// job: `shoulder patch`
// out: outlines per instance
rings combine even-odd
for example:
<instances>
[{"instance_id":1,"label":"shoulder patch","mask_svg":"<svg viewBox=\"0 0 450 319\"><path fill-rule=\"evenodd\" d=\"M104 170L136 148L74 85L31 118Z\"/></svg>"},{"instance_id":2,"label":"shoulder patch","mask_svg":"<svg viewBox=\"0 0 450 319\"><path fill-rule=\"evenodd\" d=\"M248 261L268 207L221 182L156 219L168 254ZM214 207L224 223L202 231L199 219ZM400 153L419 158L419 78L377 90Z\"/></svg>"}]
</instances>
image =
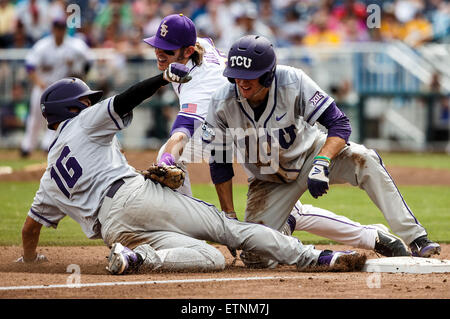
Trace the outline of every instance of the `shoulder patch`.
<instances>
[{"instance_id":1,"label":"shoulder patch","mask_svg":"<svg viewBox=\"0 0 450 319\"><path fill-rule=\"evenodd\" d=\"M318 106L317 105L325 96L318 91L316 91L312 98L309 99L309 100L314 106Z\"/></svg>"}]
</instances>

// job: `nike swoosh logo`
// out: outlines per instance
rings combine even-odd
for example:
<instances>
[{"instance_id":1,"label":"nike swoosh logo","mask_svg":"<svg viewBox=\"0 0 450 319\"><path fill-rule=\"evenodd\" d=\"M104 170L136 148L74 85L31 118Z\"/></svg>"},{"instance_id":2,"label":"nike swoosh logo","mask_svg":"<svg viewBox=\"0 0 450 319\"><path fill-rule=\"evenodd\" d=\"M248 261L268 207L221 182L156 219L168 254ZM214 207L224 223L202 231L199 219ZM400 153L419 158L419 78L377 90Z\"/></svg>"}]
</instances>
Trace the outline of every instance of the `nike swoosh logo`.
<instances>
[{"instance_id":1,"label":"nike swoosh logo","mask_svg":"<svg viewBox=\"0 0 450 319\"><path fill-rule=\"evenodd\" d=\"M278 117L277 115L276 120L276 121L280 121L287 113L284 113L282 116Z\"/></svg>"}]
</instances>

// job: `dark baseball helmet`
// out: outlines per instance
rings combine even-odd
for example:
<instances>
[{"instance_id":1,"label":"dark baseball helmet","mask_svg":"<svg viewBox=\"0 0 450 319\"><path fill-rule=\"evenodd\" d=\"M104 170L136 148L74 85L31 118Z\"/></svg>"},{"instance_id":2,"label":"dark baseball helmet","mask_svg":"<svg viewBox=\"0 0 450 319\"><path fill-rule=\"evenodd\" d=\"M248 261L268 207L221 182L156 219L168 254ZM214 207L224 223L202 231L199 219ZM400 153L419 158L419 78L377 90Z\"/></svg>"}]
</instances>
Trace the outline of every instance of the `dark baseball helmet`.
<instances>
[{"instance_id":1,"label":"dark baseball helmet","mask_svg":"<svg viewBox=\"0 0 450 319\"><path fill-rule=\"evenodd\" d=\"M259 78L259 82L265 87L270 87L275 75L276 65L276 56L273 46L267 38L256 35L247 35L237 40L230 49L228 55L228 62L223 74L230 82L235 83L234 79L255 79Z\"/></svg>"},{"instance_id":2,"label":"dark baseball helmet","mask_svg":"<svg viewBox=\"0 0 450 319\"><path fill-rule=\"evenodd\" d=\"M79 79L74 77L72 78L65 78L55 82L44 91L41 97L41 110L43 115L46 119L48 124L48 128L52 130L52 125L76 116L84 109L88 107L78 99L88 95L92 105L96 104L101 98L104 92L100 91L92 91L86 83ZM70 111L69 109L75 107L80 111L74 112Z\"/></svg>"}]
</instances>

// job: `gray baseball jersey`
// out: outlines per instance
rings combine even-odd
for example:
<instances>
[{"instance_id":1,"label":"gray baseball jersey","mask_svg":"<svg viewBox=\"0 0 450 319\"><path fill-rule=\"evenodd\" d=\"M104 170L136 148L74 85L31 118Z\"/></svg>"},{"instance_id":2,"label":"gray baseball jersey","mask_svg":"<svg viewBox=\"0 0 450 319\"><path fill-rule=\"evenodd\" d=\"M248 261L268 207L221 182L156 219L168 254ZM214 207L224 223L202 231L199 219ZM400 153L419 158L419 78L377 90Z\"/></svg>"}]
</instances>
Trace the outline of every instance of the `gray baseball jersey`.
<instances>
[{"instance_id":1,"label":"gray baseball jersey","mask_svg":"<svg viewBox=\"0 0 450 319\"><path fill-rule=\"evenodd\" d=\"M115 113L112 106L113 98L112 97L84 110L76 117L65 121L60 124L55 134L55 139L50 148L48 156L48 166L40 182L40 186L28 215L35 220L48 227L56 227L61 219L67 215L79 223L88 238L99 238L99 232L96 214L106 190L113 182L122 177L131 177L139 174L128 164L120 149L119 143L115 134L130 123L132 114L122 119Z\"/></svg>"},{"instance_id":2,"label":"gray baseball jersey","mask_svg":"<svg viewBox=\"0 0 450 319\"><path fill-rule=\"evenodd\" d=\"M318 135L324 135L314 123L333 101L325 92L300 69L281 65L277 66L276 79L270 89L268 98L267 107L257 122L254 118L254 112L246 100L240 96L236 86L229 83L223 86L214 94L211 102L210 111L206 120L209 126L219 128L222 132L214 132L226 138L227 142L235 141L238 160L242 162L247 172L254 178L261 180L276 182L290 182L296 179L310 149ZM252 138L256 143L246 142L250 137L250 142ZM236 130L236 128L246 128L245 131ZM278 158L274 159L275 154Z\"/></svg>"},{"instance_id":3,"label":"gray baseball jersey","mask_svg":"<svg viewBox=\"0 0 450 319\"><path fill-rule=\"evenodd\" d=\"M275 79L271 85L266 108L259 120L255 121L253 110L244 98L240 97L238 88L232 84L227 84L216 91L212 98L206 122L204 126L202 139L216 149L224 146L227 150L231 149L251 177L247 202L245 220L264 224L281 231L296 202L307 189L308 176L313 164L313 159L320 151L326 139L326 134L321 131L315 123L320 116L334 100L330 97L301 70L279 65L276 71ZM330 184L347 183L364 189L377 207L382 211L392 230L408 243L426 233L406 203L377 153L362 145L350 142L331 162L329 178ZM216 152L215 158L216 162L228 160L216 157L224 152Z\"/></svg>"},{"instance_id":4,"label":"gray baseball jersey","mask_svg":"<svg viewBox=\"0 0 450 319\"><path fill-rule=\"evenodd\" d=\"M28 216L43 225L56 228L60 220L67 215L79 223L88 238L102 238L106 244L110 245L115 242L136 246L143 255L146 264L152 268L178 270L192 269L201 270L216 270L224 268L224 258L218 250L203 241L208 240L233 247L258 252L283 263L296 264L301 268L316 263L320 252L310 245L303 245L296 239L260 225L243 223L228 218L212 205L179 193L146 179L128 164L121 151L115 133L131 124L132 112L122 118L114 110L112 97L85 109L77 116L60 123L48 155L48 166L42 178ZM121 178L125 181L112 198L105 196L108 189L113 183ZM262 240L272 238L268 241Z\"/></svg>"}]
</instances>

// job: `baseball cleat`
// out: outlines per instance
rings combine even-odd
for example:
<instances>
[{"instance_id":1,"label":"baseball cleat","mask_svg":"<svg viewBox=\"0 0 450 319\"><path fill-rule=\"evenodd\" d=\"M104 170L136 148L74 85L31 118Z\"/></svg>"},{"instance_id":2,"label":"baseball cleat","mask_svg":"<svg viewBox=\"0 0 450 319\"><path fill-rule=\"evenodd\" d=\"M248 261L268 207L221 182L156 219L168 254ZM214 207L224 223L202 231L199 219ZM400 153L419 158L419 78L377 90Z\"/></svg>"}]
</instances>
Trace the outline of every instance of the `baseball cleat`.
<instances>
[{"instance_id":1,"label":"baseball cleat","mask_svg":"<svg viewBox=\"0 0 450 319\"><path fill-rule=\"evenodd\" d=\"M126 247L119 243L113 243L108 260L108 266L105 268L113 275L120 275L130 271L135 270L141 265L143 261L141 256L130 249Z\"/></svg>"},{"instance_id":2,"label":"baseball cleat","mask_svg":"<svg viewBox=\"0 0 450 319\"><path fill-rule=\"evenodd\" d=\"M433 255L439 255L441 251L441 248L439 244L432 241L428 239L429 238L425 235L424 235L417 238L409 245L412 252L412 255L416 257L421 257L428 258L432 256Z\"/></svg>"},{"instance_id":3,"label":"baseball cleat","mask_svg":"<svg viewBox=\"0 0 450 319\"><path fill-rule=\"evenodd\" d=\"M373 225L377 230L377 237L375 241L374 251L386 257L411 256L411 254L408 249L407 245L399 238L390 233L386 226L382 225Z\"/></svg>"},{"instance_id":4,"label":"baseball cleat","mask_svg":"<svg viewBox=\"0 0 450 319\"><path fill-rule=\"evenodd\" d=\"M287 236L291 236L294 231L295 231L296 221L295 217L293 215L289 215L287 222L286 222L281 231L282 234Z\"/></svg>"},{"instance_id":5,"label":"baseball cleat","mask_svg":"<svg viewBox=\"0 0 450 319\"><path fill-rule=\"evenodd\" d=\"M340 271L344 272L359 271L363 268L366 260L366 256L358 253L354 251L339 251L323 250L319 256L317 263L318 267L327 267L327 270L332 271Z\"/></svg>"}]
</instances>

